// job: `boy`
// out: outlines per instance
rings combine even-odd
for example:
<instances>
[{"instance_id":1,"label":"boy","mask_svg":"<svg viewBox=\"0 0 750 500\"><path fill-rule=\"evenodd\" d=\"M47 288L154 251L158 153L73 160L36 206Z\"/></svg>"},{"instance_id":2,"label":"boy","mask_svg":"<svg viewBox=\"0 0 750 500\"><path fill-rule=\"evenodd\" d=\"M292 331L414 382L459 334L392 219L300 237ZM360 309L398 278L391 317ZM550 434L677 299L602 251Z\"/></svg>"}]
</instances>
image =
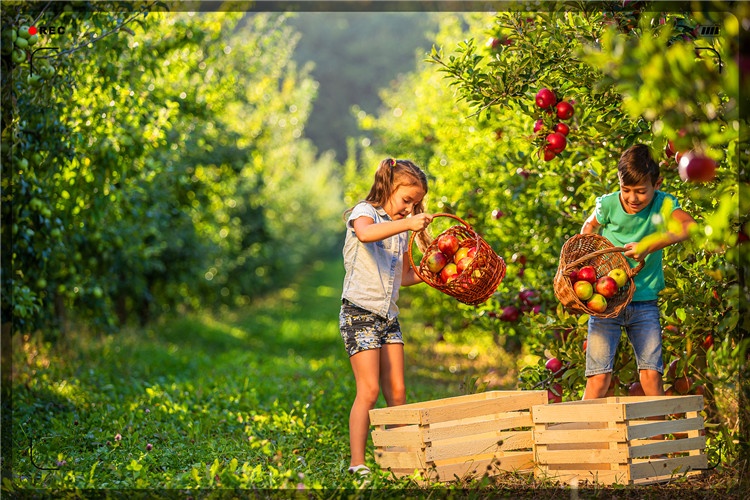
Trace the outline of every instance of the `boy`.
<instances>
[{"instance_id":1,"label":"boy","mask_svg":"<svg viewBox=\"0 0 750 500\"><path fill-rule=\"evenodd\" d=\"M631 303L616 317L610 319L591 317L589 321L586 360L586 372L587 382L583 399L604 398L610 386L616 350L624 327L635 353L642 388L646 396L664 395L662 380L663 369L660 316L657 300L658 294L665 286L662 265L662 248L688 239L690 228L695 222L691 216L681 209L675 197L658 190L663 180L647 146L640 144L631 147L622 154L618 164L619 191L596 198L595 212L584 222L581 233L588 234L598 231L615 246L627 248L625 256L636 261L644 261L644 268L633 278L636 288ZM657 230L651 216L659 213L666 198L672 201L672 216L679 224L681 231L677 234L669 233L643 247L637 243Z\"/></svg>"}]
</instances>

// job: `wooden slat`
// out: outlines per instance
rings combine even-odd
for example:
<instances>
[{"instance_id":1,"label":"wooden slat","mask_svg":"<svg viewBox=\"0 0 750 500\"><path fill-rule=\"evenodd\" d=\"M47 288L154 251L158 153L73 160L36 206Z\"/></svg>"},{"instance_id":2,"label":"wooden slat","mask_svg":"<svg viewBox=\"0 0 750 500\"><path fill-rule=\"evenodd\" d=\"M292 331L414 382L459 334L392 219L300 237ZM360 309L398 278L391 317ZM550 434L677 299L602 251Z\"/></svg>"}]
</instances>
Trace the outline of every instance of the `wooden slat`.
<instances>
[{"instance_id":1,"label":"wooden slat","mask_svg":"<svg viewBox=\"0 0 750 500\"><path fill-rule=\"evenodd\" d=\"M466 419L456 420L451 422L447 425L436 424L425 426L424 435L425 442L432 442L440 440L466 436L470 436L490 432L520 427L531 427L530 413L526 412L513 412L494 415L495 418L478 420Z\"/></svg>"},{"instance_id":2,"label":"wooden slat","mask_svg":"<svg viewBox=\"0 0 750 500\"><path fill-rule=\"evenodd\" d=\"M707 457L704 455L678 457L674 458L633 463L630 467L632 480L655 478L663 478L667 479L680 476L687 471L707 468Z\"/></svg>"},{"instance_id":3,"label":"wooden slat","mask_svg":"<svg viewBox=\"0 0 750 500\"><path fill-rule=\"evenodd\" d=\"M537 471L535 475L542 478L554 479L564 484L570 484L574 481L582 482L585 481L594 482L605 485L618 484L627 484L629 480L627 470L592 470L578 469L556 470L548 470L544 468Z\"/></svg>"},{"instance_id":4,"label":"wooden slat","mask_svg":"<svg viewBox=\"0 0 750 500\"><path fill-rule=\"evenodd\" d=\"M422 470L426 468L427 464L423 453L407 452L376 451L374 455L375 460L381 468L406 469L413 471L416 469Z\"/></svg>"},{"instance_id":5,"label":"wooden slat","mask_svg":"<svg viewBox=\"0 0 750 500\"><path fill-rule=\"evenodd\" d=\"M422 424L450 421L459 418L466 418L497 413L531 409L533 405L541 403L541 391L516 391L515 395L506 395L483 401L465 401L423 409L421 417Z\"/></svg>"},{"instance_id":6,"label":"wooden slat","mask_svg":"<svg viewBox=\"0 0 750 500\"><path fill-rule=\"evenodd\" d=\"M698 436L700 437L670 440L665 440L655 443L638 446L631 446L629 449L629 455L631 458L679 452L687 452L692 450L705 449L705 436Z\"/></svg>"},{"instance_id":7,"label":"wooden slat","mask_svg":"<svg viewBox=\"0 0 750 500\"><path fill-rule=\"evenodd\" d=\"M541 464L545 464L564 463L569 464L606 463L610 464L615 463L625 463L628 458L627 448L623 449L598 449L566 450L557 451L548 449L546 450L536 449L536 461Z\"/></svg>"},{"instance_id":8,"label":"wooden slat","mask_svg":"<svg viewBox=\"0 0 750 500\"><path fill-rule=\"evenodd\" d=\"M589 429L583 430L579 429L573 430L557 430L546 429L534 432L534 443L539 444L572 443L587 443L608 442L612 441L617 442L625 442L627 438L625 429Z\"/></svg>"},{"instance_id":9,"label":"wooden slat","mask_svg":"<svg viewBox=\"0 0 750 500\"><path fill-rule=\"evenodd\" d=\"M624 414L625 418L630 420L661 415L666 415L676 413L682 413L688 411L699 411L703 409L703 396L699 395L691 395L687 396L670 396L656 397L651 401L635 401L625 403Z\"/></svg>"},{"instance_id":10,"label":"wooden slat","mask_svg":"<svg viewBox=\"0 0 750 500\"><path fill-rule=\"evenodd\" d=\"M434 471L437 472L438 480L443 481L451 481L458 477L464 479L473 478L477 478L487 475L493 476L503 472L512 472L519 471L531 473L534 465L531 452L513 452L506 454L500 454L487 456L483 455L469 461L451 463L450 461L439 462L435 462Z\"/></svg>"},{"instance_id":11,"label":"wooden slat","mask_svg":"<svg viewBox=\"0 0 750 500\"><path fill-rule=\"evenodd\" d=\"M624 420L623 411L623 405L618 403L610 404L591 404L584 401L577 401L566 404L561 403L543 406L535 406L532 411L532 420L536 423L557 423L580 422L615 422ZM584 403L584 405L578 405L574 403Z\"/></svg>"},{"instance_id":12,"label":"wooden slat","mask_svg":"<svg viewBox=\"0 0 750 500\"><path fill-rule=\"evenodd\" d=\"M487 392L406 404L392 407L373 409L369 411L370 420L372 425L391 424L423 424L468 417L476 415L529 409L534 405L547 403L546 391L489 391ZM490 410L479 412L471 410L479 405Z\"/></svg>"},{"instance_id":13,"label":"wooden slat","mask_svg":"<svg viewBox=\"0 0 750 500\"><path fill-rule=\"evenodd\" d=\"M510 431L506 432L485 434L469 438L461 438L450 440L435 441L424 450L427 461L435 461L457 457L467 457L500 451L518 450L532 447L531 431Z\"/></svg>"},{"instance_id":14,"label":"wooden slat","mask_svg":"<svg viewBox=\"0 0 750 500\"><path fill-rule=\"evenodd\" d=\"M382 429L374 429L371 433L373 443L375 447L388 446L411 446L424 447L425 445L420 428L417 426L410 426L384 430Z\"/></svg>"},{"instance_id":15,"label":"wooden slat","mask_svg":"<svg viewBox=\"0 0 750 500\"><path fill-rule=\"evenodd\" d=\"M637 421L638 425L632 425L637 422L629 422L627 434L629 440L633 440L660 434L668 434L678 432L682 432L690 430L698 430L703 429L704 424L702 416L695 418L685 418L673 420L659 421Z\"/></svg>"}]
</instances>

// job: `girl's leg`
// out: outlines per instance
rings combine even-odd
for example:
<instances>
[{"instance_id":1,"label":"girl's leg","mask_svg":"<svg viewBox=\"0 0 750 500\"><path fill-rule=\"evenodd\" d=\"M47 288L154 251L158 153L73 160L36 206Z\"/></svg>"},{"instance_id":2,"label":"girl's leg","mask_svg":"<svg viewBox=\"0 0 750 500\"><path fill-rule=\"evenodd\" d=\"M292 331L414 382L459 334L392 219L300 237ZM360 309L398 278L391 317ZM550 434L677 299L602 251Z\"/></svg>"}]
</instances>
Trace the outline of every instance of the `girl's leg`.
<instances>
[{"instance_id":1,"label":"girl's leg","mask_svg":"<svg viewBox=\"0 0 750 500\"><path fill-rule=\"evenodd\" d=\"M353 354L350 358L356 384L356 397L350 412L349 425L351 459L350 466L365 465L365 452L370 423L369 418L369 410L375 406L379 393L380 360L381 354L380 349L370 349Z\"/></svg>"},{"instance_id":2,"label":"girl's leg","mask_svg":"<svg viewBox=\"0 0 750 500\"><path fill-rule=\"evenodd\" d=\"M382 346L380 360L380 383L387 406L396 406L404 404L406 400L404 376L404 345L399 343L387 344Z\"/></svg>"}]
</instances>

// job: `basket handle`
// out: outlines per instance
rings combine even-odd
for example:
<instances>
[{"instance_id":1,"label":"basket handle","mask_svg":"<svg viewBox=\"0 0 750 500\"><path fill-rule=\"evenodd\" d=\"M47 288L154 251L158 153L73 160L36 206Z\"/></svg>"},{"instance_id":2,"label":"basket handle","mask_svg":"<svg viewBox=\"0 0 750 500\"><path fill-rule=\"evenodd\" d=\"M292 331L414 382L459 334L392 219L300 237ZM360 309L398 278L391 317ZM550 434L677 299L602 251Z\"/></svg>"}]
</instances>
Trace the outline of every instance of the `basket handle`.
<instances>
[{"instance_id":1,"label":"basket handle","mask_svg":"<svg viewBox=\"0 0 750 500\"><path fill-rule=\"evenodd\" d=\"M569 269L590 259L604 254L618 252L626 252L628 249L624 247L609 247L592 252L570 263L566 267L566 271ZM629 278L633 278L637 273L641 271L644 265L644 261L640 261L637 266L628 270Z\"/></svg>"},{"instance_id":2,"label":"basket handle","mask_svg":"<svg viewBox=\"0 0 750 500\"><path fill-rule=\"evenodd\" d=\"M426 281L423 276L419 271L418 266L415 265L413 258L413 252L412 252L414 240L417 233L424 231L424 229L420 231L413 231L409 240L408 248L407 252L410 265L414 269L415 273L422 281ZM433 215L433 219L436 217L442 217L440 216L449 217L455 219L464 225L470 230L474 232L471 226L464 220L458 216L448 213L438 213ZM477 241L479 240L479 236L477 234Z\"/></svg>"}]
</instances>

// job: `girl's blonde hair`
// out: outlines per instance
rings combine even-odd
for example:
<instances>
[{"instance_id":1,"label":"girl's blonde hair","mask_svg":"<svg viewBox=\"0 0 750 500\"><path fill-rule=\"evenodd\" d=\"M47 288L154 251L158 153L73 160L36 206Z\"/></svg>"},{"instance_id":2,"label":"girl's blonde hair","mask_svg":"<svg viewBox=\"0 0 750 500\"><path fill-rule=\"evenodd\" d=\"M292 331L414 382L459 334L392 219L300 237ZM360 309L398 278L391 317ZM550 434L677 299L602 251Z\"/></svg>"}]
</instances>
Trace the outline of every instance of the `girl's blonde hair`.
<instances>
[{"instance_id":1,"label":"girl's blonde hair","mask_svg":"<svg viewBox=\"0 0 750 500\"><path fill-rule=\"evenodd\" d=\"M428 184L426 175L416 164L409 160L387 158L381 161L376 171L374 181L370 191L364 201L376 207L383 207L395 191L402 186L420 186L426 194L428 190ZM426 229L418 233L415 238L419 249L423 252L433 240ZM423 213L425 209L424 198L414 205L413 214ZM345 218L352 212L353 206L344 213Z\"/></svg>"}]
</instances>

